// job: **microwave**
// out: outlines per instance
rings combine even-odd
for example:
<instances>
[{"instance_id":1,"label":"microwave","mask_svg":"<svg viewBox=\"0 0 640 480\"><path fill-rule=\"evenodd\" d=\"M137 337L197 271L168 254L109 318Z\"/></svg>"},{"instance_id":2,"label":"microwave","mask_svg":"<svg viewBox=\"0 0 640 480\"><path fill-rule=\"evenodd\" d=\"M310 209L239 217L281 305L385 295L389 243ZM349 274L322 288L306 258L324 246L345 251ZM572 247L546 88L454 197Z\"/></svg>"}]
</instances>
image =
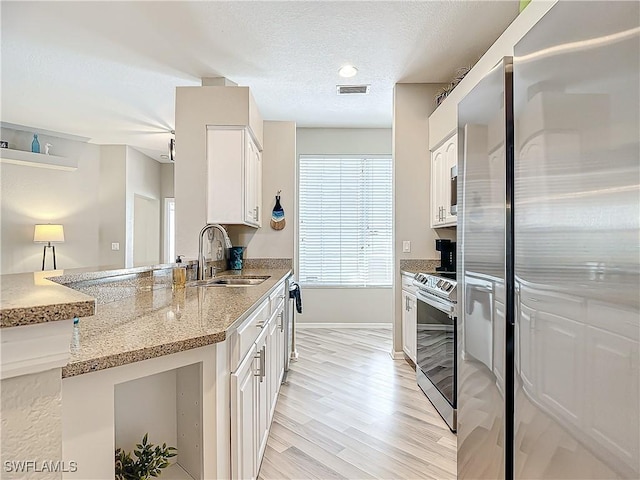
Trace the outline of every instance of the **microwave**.
<instances>
[{"instance_id":1,"label":"microwave","mask_svg":"<svg viewBox=\"0 0 640 480\"><path fill-rule=\"evenodd\" d=\"M457 215L457 184L458 168L456 164L455 166L451 167L450 174L450 215Z\"/></svg>"}]
</instances>

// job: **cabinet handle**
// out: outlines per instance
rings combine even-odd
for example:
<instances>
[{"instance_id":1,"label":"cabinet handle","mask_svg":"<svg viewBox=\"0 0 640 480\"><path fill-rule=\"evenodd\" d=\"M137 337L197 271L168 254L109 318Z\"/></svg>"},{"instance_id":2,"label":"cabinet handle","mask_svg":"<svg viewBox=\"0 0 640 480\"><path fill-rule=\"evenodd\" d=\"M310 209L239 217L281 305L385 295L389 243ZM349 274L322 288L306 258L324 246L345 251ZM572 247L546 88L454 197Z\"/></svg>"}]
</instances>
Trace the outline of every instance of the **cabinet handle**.
<instances>
[{"instance_id":1,"label":"cabinet handle","mask_svg":"<svg viewBox=\"0 0 640 480\"><path fill-rule=\"evenodd\" d=\"M262 359L261 361L262 355L262 351L261 351L254 355L254 359L255 359L259 360L258 365L258 371L253 374L255 375L253 376L262 378Z\"/></svg>"},{"instance_id":2,"label":"cabinet handle","mask_svg":"<svg viewBox=\"0 0 640 480\"><path fill-rule=\"evenodd\" d=\"M284 332L284 313L285 312L281 311L278 316L280 320L280 325L279 325L281 333L282 332Z\"/></svg>"},{"instance_id":3,"label":"cabinet handle","mask_svg":"<svg viewBox=\"0 0 640 480\"><path fill-rule=\"evenodd\" d=\"M259 208L257 205L254 210L255 214L255 220L258 221L259 215Z\"/></svg>"},{"instance_id":4,"label":"cabinet handle","mask_svg":"<svg viewBox=\"0 0 640 480\"><path fill-rule=\"evenodd\" d=\"M260 364L261 374L261 378L260 382L263 382L266 375L266 345L264 345L261 350L260 355L261 353Z\"/></svg>"},{"instance_id":5,"label":"cabinet handle","mask_svg":"<svg viewBox=\"0 0 640 480\"><path fill-rule=\"evenodd\" d=\"M264 328L265 322L263 321L259 322L257 322L256 327L261 329Z\"/></svg>"}]
</instances>

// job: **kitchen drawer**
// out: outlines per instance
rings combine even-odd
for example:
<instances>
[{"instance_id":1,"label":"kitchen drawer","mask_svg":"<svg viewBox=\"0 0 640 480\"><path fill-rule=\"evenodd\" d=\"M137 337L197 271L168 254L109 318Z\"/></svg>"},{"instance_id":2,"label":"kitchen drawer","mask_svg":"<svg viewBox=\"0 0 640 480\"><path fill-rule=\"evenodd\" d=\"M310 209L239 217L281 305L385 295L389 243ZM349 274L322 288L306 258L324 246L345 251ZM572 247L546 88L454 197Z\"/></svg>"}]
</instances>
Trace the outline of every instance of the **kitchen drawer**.
<instances>
[{"instance_id":1,"label":"kitchen drawer","mask_svg":"<svg viewBox=\"0 0 640 480\"><path fill-rule=\"evenodd\" d=\"M231 372L235 371L240 362L245 356L252 346L263 329L266 325L270 317L270 304L269 300L264 300L256 309L242 324L230 338L231 354Z\"/></svg>"}]
</instances>

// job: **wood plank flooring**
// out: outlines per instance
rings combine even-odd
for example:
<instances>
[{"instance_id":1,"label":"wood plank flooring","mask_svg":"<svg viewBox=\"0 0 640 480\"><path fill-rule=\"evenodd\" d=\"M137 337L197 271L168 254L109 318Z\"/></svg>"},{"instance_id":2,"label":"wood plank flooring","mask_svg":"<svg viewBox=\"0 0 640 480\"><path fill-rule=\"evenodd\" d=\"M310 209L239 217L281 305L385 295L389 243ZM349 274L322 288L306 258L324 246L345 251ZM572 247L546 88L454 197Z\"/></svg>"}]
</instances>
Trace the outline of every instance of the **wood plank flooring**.
<instances>
[{"instance_id":1,"label":"wood plank flooring","mask_svg":"<svg viewBox=\"0 0 640 480\"><path fill-rule=\"evenodd\" d=\"M297 332L299 360L291 363L286 385L282 385L265 453L259 474L259 479L425 479L444 480L456 478L456 439L417 385L413 369L403 360L392 360L389 354L391 347L391 329L304 329Z\"/></svg>"}]
</instances>

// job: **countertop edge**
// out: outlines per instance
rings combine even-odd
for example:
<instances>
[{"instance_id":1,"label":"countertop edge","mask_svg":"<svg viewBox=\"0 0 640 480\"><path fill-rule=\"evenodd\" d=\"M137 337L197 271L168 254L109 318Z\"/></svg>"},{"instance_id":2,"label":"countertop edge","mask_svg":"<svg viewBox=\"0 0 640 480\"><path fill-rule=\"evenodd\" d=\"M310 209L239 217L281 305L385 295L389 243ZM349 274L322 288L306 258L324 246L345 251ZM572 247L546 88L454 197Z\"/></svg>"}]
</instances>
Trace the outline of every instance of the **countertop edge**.
<instances>
[{"instance_id":1,"label":"countertop edge","mask_svg":"<svg viewBox=\"0 0 640 480\"><path fill-rule=\"evenodd\" d=\"M0 328L6 328L33 325L71 319L77 317L88 317L95 314L96 302L95 298L90 300L65 302L43 305L36 305L28 307L5 308L0 311Z\"/></svg>"},{"instance_id":2,"label":"countertop edge","mask_svg":"<svg viewBox=\"0 0 640 480\"><path fill-rule=\"evenodd\" d=\"M62 368L62 378L67 378L126 365L202 347L222 342L227 339L226 330L225 331L161 345L123 352L94 359L71 363Z\"/></svg>"},{"instance_id":3,"label":"countertop edge","mask_svg":"<svg viewBox=\"0 0 640 480\"><path fill-rule=\"evenodd\" d=\"M228 338L228 333L236 329L252 314L256 307L266 300L280 284L292 275L292 269L288 268L278 279L268 290L223 330L213 333L181 340L175 342L122 352L95 358L68 363L62 370L62 378L66 378L99 371L155 358L222 342Z\"/></svg>"}]
</instances>

